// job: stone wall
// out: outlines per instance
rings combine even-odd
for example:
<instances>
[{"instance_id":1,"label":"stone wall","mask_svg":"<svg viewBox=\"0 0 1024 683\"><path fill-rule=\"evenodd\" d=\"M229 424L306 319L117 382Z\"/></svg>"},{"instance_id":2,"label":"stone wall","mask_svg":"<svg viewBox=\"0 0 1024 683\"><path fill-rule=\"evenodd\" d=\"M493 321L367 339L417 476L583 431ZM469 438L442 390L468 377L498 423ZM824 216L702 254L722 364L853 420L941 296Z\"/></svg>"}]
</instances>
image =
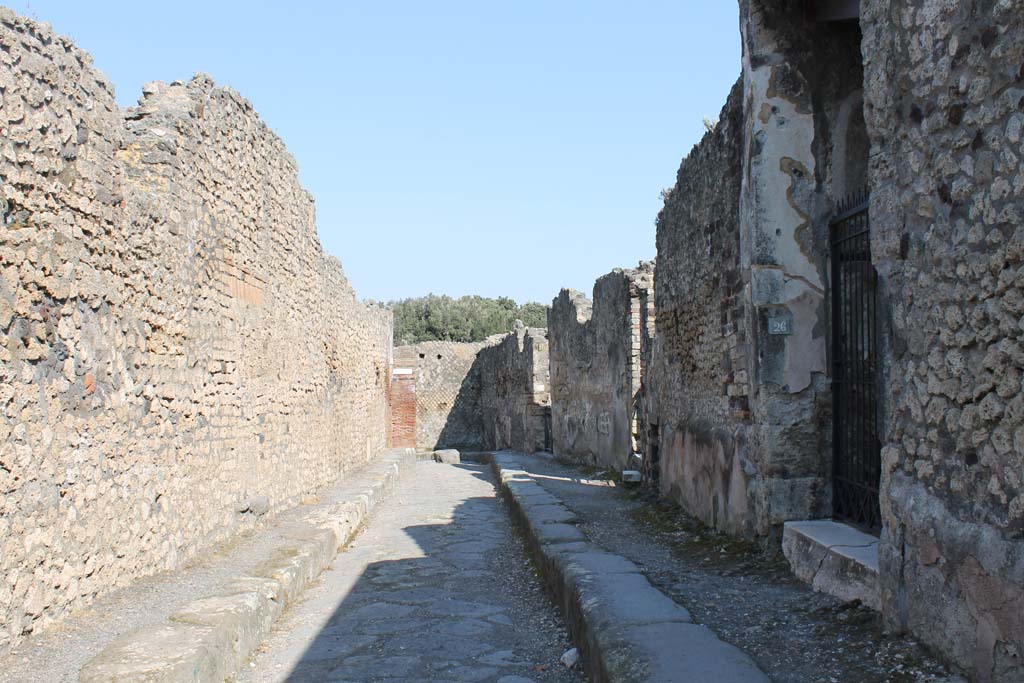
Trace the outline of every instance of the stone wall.
<instances>
[{"instance_id":1,"label":"stone wall","mask_svg":"<svg viewBox=\"0 0 1024 683\"><path fill-rule=\"evenodd\" d=\"M1024 258L1022 138L1024 134L1024 36L1012 28L1024 13L1024 0L861 2L861 21L809 21L806 3L795 0L740 0L744 72L717 125L685 161L658 221L657 330L644 405L649 421L645 451L660 464L661 487L706 521L736 533L770 538L784 520L831 516L832 482L829 220L844 197L866 185L870 191L871 256L878 274L879 365L874 390L882 414L866 435L879 434L882 446L880 576L882 609L891 628L908 629L981 681L1016 681L1024 674L1024 412L1019 383L1023 365L1019 276ZM775 335L768 322L782 320L788 331Z\"/></svg>"},{"instance_id":2,"label":"stone wall","mask_svg":"<svg viewBox=\"0 0 1024 683\"><path fill-rule=\"evenodd\" d=\"M548 340L545 329L517 327L513 332L479 352L474 372L479 372L480 392L480 411L483 423L483 442L488 449L499 450L509 449L529 453L548 449L550 441L550 410Z\"/></svg>"},{"instance_id":3,"label":"stone wall","mask_svg":"<svg viewBox=\"0 0 1024 683\"><path fill-rule=\"evenodd\" d=\"M153 572L181 566L201 548L253 525L257 512L287 508L373 456L385 444L386 390L391 334L391 312L357 302L337 260L323 253L315 232L313 199L298 185L294 160L245 99L201 75L188 83L148 84L138 107L121 112L107 80L92 68L90 57L50 31L0 8L0 187L3 223L0 250L0 648L84 605L100 592Z\"/></svg>"},{"instance_id":4,"label":"stone wall","mask_svg":"<svg viewBox=\"0 0 1024 683\"><path fill-rule=\"evenodd\" d=\"M872 251L887 306L884 385L881 575L884 612L890 625L911 630L983 681L1024 681L1024 395L1021 391L1024 349L1024 33L1020 29L1024 8L1022 0L972 0L944 2L874 0L862 3L865 67L865 111L871 139L871 195Z\"/></svg>"},{"instance_id":5,"label":"stone wall","mask_svg":"<svg viewBox=\"0 0 1024 683\"><path fill-rule=\"evenodd\" d=\"M808 23L805 3L795 0L742 0L741 4L742 76L731 93L716 126L684 161L658 221L657 321L650 396L644 403L650 416L645 450L658 462L662 488L709 524L750 537L776 537L785 521L828 516L831 512L831 409L828 288L829 222L840 199L866 186L868 143L862 112L860 32L856 22Z\"/></svg>"},{"instance_id":6,"label":"stone wall","mask_svg":"<svg viewBox=\"0 0 1024 683\"><path fill-rule=\"evenodd\" d=\"M395 363L414 370L416 377L416 446L425 449L452 448L468 450L480 450L485 447L482 420L480 412L480 373L474 370L474 365L481 350L499 341L503 336L496 336L481 343L427 342L395 348Z\"/></svg>"},{"instance_id":7,"label":"stone wall","mask_svg":"<svg viewBox=\"0 0 1024 683\"><path fill-rule=\"evenodd\" d=\"M415 395L415 417L407 424L415 424L416 446L422 449L455 448L466 450L497 450L508 449L529 452L550 448L550 403L548 389L548 345L545 329L522 327L518 326L510 333L492 336L479 343L427 342L397 347L394 352L396 372L409 370L401 378ZM393 423L392 428L396 433L406 426ZM392 420L403 419L396 410Z\"/></svg>"},{"instance_id":8,"label":"stone wall","mask_svg":"<svg viewBox=\"0 0 1024 683\"><path fill-rule=\"evenodd\" d=\"M741 190L744 124L740 83L733 88L717 124L683 161L675 183L657 220L658 267L655 274L656 328L648 393L648 457L657 454L661 490L707 523L740 534L752 535L757 527L759 496L765 474L757 468L757 451L750 443L751 435L748 303L741 263L739 204Z\"/></svg>"},{"instance_id":9,"label":"stone wall","mask_svg":"<svg viewBox=\"0 0 1024 683\"><path fill-rule=\"evenodd\" d=\"M587 463L618 470L634 468L638 463L631 461L635 449L635 417L644 377L644 342L651 340L648 325L653 326L653 263L642 263L638 269L628 270L617 269L597 280L593 290L593 304L577 291L562 289L549 311L549 345L553 452Z\"/></svg>"}]
</instances>

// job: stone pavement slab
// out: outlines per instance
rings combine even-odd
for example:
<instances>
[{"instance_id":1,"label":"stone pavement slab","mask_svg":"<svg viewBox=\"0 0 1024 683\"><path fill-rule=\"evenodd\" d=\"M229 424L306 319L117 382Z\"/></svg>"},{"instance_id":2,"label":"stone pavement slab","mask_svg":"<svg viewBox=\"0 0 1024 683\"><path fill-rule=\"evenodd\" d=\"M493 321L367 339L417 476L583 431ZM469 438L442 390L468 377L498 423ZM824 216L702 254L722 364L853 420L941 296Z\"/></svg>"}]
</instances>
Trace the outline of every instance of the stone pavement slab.
<instances>
[{"instance_id":1,"label":"stone pavement slab","mask_svg":"<svg viewBox=\"0 0 1024 683\"><path fill-rule=\"evenodd\" d=\"M562 667L558 659L570 646L567 630L543 589L498 497L487 467L473 464L443 465L421 460L400 486L394 504L381 511L372 523L284 616L237 679L238 683L295 683L401 681L443 682L478 681L513 683L582 682L583 672Z\"/></svg>"}]
</instances>

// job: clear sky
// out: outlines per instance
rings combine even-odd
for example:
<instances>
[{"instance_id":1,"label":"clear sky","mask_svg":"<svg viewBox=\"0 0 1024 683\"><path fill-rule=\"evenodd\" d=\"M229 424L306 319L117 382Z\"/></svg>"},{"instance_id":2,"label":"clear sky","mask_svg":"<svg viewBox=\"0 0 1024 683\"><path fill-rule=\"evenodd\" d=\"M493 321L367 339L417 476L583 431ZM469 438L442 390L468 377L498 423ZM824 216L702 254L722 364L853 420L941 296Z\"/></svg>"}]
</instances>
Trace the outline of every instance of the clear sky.
<instances>
[{"instance_id":1,"label":"clear sky","mask_svg":"<svg viewBox=\"0 0 1024 683\"><path fill-rule=\"evenodd\" d=\"M716 118L741 67L736 0L519 0L515 2L426 0L339 0L335 2L191 0L158 3L93 0L7 0L13 10L51 24L94 56L96 66L113 82L122 105L134 104L145 81L186 79L201 70L246 96L299 162L301 183L316 197L319 233L325 250L338 256L360 297L384 300L427 294L506 296L549 303L565 285L590 293L594 279L615 267L630 267L655 255L653 222L660 207L660 189L673 185L680 160L703 135L703 117Z\"/></svg>"}]
</instances>

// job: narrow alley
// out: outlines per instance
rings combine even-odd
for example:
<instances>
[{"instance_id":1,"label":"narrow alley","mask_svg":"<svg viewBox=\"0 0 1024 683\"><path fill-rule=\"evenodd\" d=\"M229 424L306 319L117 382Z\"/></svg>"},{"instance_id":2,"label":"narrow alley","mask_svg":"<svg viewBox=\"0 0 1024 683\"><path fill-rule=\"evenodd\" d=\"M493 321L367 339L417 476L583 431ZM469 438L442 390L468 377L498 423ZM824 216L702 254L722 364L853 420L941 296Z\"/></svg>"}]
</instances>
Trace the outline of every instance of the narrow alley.
<instances>
[{"instance_id":1,"label":"narrow alley","mask_svg":"<svg viewBox=\"0 0 1024 683\"><path fill-rule=\"evenodd\" d=\"M178 0L173 7L45 0L39 8L0 8L0 683L1024 683L1024 0L743 0L644 7L636 3L296 3L283 7Z\"/></svg>"}]
</instances>

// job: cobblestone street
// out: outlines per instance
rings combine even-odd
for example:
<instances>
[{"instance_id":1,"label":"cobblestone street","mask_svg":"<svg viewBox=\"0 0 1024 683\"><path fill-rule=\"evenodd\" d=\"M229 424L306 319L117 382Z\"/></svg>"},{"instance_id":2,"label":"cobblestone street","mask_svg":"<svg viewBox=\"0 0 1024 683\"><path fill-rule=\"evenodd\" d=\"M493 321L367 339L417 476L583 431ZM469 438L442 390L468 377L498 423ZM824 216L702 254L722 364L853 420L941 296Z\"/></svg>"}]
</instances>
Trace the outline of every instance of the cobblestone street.
<instances>
[{"instance_id":1,"label":"cobblestone street","mask_svg":"<svg viewBox=\"0 0 1024 683\"><path fill-rule=\"evenodd\" d=\"M488 467L474 465L451 466L421 461L403 478L392 504L380 512L311 590L283 616L274 632L238 679L239 683L411 681L496 681L502 683L583 681L580 671L566 669L558 659L571 645L556 610L543 593L491 482Z\"/></svg>"}]
</instances>

